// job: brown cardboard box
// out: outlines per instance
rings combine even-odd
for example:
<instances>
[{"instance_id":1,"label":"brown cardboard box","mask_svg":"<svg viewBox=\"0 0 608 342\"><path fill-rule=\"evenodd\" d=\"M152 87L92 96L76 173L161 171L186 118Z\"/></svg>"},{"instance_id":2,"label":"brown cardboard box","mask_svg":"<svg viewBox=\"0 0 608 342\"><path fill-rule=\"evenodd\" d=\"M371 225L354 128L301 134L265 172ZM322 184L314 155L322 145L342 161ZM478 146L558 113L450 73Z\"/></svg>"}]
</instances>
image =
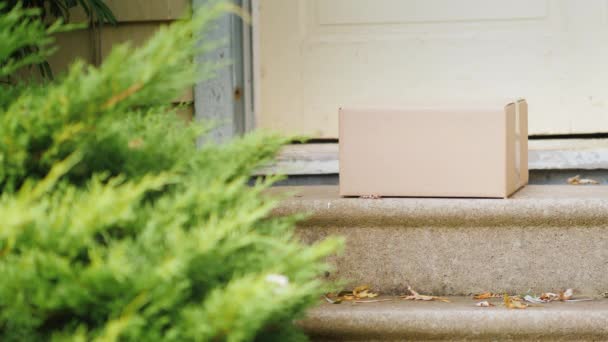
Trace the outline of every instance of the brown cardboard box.
<instances>
[{"instance_id":1,"label":"brown cardboard box","mask_svg":"<svg viewBox=\"0 0 608 342\"><path fill-rule=\"evenodd\" d=\"M475 197L506 198L528 183L527 104L525 100L519 100L513 103L487 110L471 109L423 109L419 110L403 109L371 109L341 108L339 114L340 176L340 196L362 196L366 195L428 197Z\"/></svg>"}]
</instances>

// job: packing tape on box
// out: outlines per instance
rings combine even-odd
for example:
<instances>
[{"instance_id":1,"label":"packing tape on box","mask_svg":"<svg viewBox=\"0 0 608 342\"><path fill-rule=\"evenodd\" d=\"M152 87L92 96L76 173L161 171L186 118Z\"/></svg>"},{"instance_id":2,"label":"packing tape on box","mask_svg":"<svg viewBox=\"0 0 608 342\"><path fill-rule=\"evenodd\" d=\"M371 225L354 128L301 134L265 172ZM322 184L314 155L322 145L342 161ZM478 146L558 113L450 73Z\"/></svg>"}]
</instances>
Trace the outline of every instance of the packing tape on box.
<instances>
[{"instance_id":1,"label":"packing tape on box","mask_svg":"<svg viewBox=\"0 0 608 342\"><path fill-rule=\"evenodd\" d=\"M517 99L514 103L515 103L515 169L517 176L517 180L518 188L522 186L521 171L521 159L522 155L521 150L521 128L520 107L521 99Z\"/></svg>"}]
</instances>

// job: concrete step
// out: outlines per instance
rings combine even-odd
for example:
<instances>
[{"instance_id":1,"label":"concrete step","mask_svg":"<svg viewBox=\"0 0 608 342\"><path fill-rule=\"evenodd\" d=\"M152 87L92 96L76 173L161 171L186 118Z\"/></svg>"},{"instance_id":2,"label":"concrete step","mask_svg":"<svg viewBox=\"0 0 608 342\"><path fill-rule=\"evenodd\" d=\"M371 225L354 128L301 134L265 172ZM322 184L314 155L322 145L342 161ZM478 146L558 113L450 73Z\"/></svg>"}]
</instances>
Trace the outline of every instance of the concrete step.
<instances>
[{"instance_id":1,"label":"concrete step","mask_svg":"<svg viewBox=\"0 0 608 342\"><path fill-rule=\"evenodd\" d=\"M464 295L487 291L516 293L556 291L567 288L574 288L577 294L596 296L608 290L608 186L528 186L509 199L465 199L387 198L377 199L339 198L337 187L279 187L272 191L300 193L284 201L274 214L281 215L303 212L311 213L309 219L299 225L298 232L304 240L312 242L330 235L340 235L346 238L346 250L342 255L330 259L336 269L328 275L330 279L345 279L352 285L366 284L385 294L404 293L408 283L421 292L436 295Z\"/></svg>"},{"instance_id":2,"label":"concrete step","mask_svg":"<svg viewBox=\"0 0 608 342\"><path fill-rule=\"evenodd\" d=\"M608 341L608 300L572 303L555 302L519 310L505 308L498 303L496 307L484 308L476 307L470 297L462 298L450 298L451 303L435 302L417 302L398 300L386 302L359 304L348 303L336 304L322 304L310 311L307 318L299 323L314 341L391 341L440 340L485 340L586 341Z\"/></svg>"}]
</instances>

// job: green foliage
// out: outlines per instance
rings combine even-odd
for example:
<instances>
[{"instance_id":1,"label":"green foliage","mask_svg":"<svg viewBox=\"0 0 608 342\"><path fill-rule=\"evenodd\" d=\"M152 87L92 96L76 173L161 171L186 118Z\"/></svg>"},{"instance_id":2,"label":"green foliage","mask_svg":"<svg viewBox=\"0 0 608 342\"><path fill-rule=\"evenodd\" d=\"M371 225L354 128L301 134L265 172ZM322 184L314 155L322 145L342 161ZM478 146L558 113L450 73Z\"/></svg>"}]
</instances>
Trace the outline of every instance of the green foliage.
<instances>
[{"instance_id":1,"label":"green foliage","mask_svg":"<svg viewBox=\"0 0 608 342\"><path fill-rule=\"evenodd\" d=\"M10 75L18 69L25 66L42 63L54 51L49 45L54 41L49 35L56 32L63 28L59 22L47 28L38 17L39 11L35 9L24 9L19 5L14 6L9 10L5 3L0 2L0 23L0 40L3 44L0 44L0 79ZM24 56L20 53L26 49L32 52Z\"/></svg>"},{"instance_id":2,"label":"green foliage","mask_svg":"<svg viewBox=\"0 0 608 342\"><path fill-rule=\"evenodd\" d=\"M316 301L324 286L317 278L327 267L321 260L340 246L337 240L328 240L313 246L305 246L292 237L295 217L270 217L279 200L265 192L275 178L260 180L249 187L249 175L263 163L269 162L288 138L257 132L224 145L207 144L197 150L195 140L206 128L180 121L167 104L197 79L211 76L214 65L194 66L194 55L213 49L213 44L196 45L193 36L209 27L215 17L231 7L215 1L207 8L186 20L162 30L143 47L135 50L126 44L115 49L98 69L77 62L65 77L43 86L0 86L0 275L0 341L43 341L54 340L199 341L294 340L306 338L293 327L293 320ZM16 8L10 13L23 19L10 21L0 14L0 37L16 34L37 38L32 42L48 47L47 29L32 22L22 25L29 12ZM0 52L15 49L15 42L0 39ZM9 66L10 53L1 55L0 64Z\"/></svg>"},{"instance_id":3,"label":"green foliage","mask_svg":"<svg viewBox=\"0 0 608 342\"><path fill-rule=\"evenodd\" d=\"M117 20L109 7L105 4L104 0L5 0L0 2L0 15L4 15L8 14L7 18L14 19L15 10L19 11L23 8L26 8L23 25L31 25L33 24L42 26L50 14L52 18L49 22L54 22L46 33L55 33L57 28L61 26L60 22L68 22L70 19L70 11L74 8L80 6L85 13L91 26L95 28L99 25L103 25L104 23L117 24ZM40 51L40 49L46 47L52 40L49 35L45 37L41 36L29 37L24 40L18 40L19 36L12 36L11 39L19 42L19 48L14 50L11 56L13 61L17 61L22 65L37 65L42 77L53 79L53 74L50 65L46 61L49 51ZM39 34L41 30L26 31L21 30L17 30L18 33L35 33ZM4 76L0 71L0 80ZM11 43L6 46L13 46ZM19 61L24 58L26 61Z\"/></svg>"},{"instance_id":4,"label":"green foliage","mask_svg":"<svg viewBox=\"0 0 608 342\"><path fill-rule=\"evenodd\" d=\"M40 18L44 19L49 14L56 18L64 19L63 21L68 22L70 18L70 9L80 6L91 20L102 23L106 22L113 24L117 23L116 19L112 12L108 7L103 0L5 0L6 4L9 10L10 9L20 6L28 8L38 9Z\"/></svg>"}]
</instances>

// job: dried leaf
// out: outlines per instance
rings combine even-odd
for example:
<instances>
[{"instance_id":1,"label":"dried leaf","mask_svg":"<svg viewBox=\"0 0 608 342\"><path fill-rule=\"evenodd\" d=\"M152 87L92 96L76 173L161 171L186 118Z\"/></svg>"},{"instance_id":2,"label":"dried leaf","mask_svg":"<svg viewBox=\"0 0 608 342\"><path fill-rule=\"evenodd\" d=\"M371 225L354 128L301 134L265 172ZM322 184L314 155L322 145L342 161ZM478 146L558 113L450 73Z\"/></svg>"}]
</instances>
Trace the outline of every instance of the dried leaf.
<instances>
[{"instance_id":1,"label":"dried leaf","mask_svg":"<svg viewBox=\"0 0 608 342\"><path fill-rule=\"evenodd\" d=\"M570 300L572 298L573 294L573 290L572 289L568 289L560 293L559 296L559 300L562 301Z\"/></svg>"},{"instance_id":2,"label":"dried leaf","mask_svg":"<svg viewBox=\"0 0 608 342\"><path fill-rule=\"evenodd\" d=\"M504 302L505 306L509 309L525 309L529 306L526 304L521 302L521 301L509 296L505 294L504 297Z\"/></svg>"},{"instance_id":3,"label":"dried leaf","mask_svg":"<svg viewBox=\"0 0 608 342\"><path fill-rule=\"evenodd\" d=\"M526 295L524 298L525 301L535 304L541 304L549 302L547 301L549 300L544 300L539 297L535 297L530 295Z\"/></svg>"},{"instance_id":4,"label":"dried leaf","mask_svg":"<svg viewBox=\"0 0 608 342\"><path fill-rule=\"evenodd\" d=\"M333 299L331 298L327 295L323 295L324 299L331 304L340 304L342 301L342 299L338 297L339 298Z\"/></svg>"},{"instance_id":5,"label":"dried leaf","mask_svg":"<svg viewBox=\"0 0 608 342\"><path fill-rule=\"evenodd\" d=\"M473 296L473 299L481 299L496 298L496 295L491 292L486 292L478 294L477 294Z\"/></svg>"},{"instance_id":6,"label":"dried leaf","mask_svg":"<svg viewBox=\"0 0 608 342\"><path fill-rule=\"evenodd\" d=\"M486 292L482 293L473 295L473 299L481 300L482 299L499 298L503 298L503 294L496 293L490 292Z\"/></svg>"},{"instance_id":7,"label":"dried leaf","mask_svg":"<svg viewBox=\"0 0 608 342\"><path fill-rule=\"evenodd\" d=\"M338 298L335 300L346 301L358 300L368 298L374 298L378 296L378 293L372 292L368 285L356 286L352 291L341 291L335 296L331 294L328 294L329 297L336 297Z\"/></svg>"},{"instance_id":8,"label":"dried leaf","mask_svg":"<svg viewBox=\"0 0 608 342\"><path fill-rule=\"evenodd\" d=\"M368 285L362 285L364 286L359 286L353 289L352 293L353 295L356 299L371 298L377 297L379 295L376 293L372 293Z\"/></svg>"},{"instance_id":9,"label":"dried leaf","mask_svg":"<svg viewBox=\"0 0 608 342\"><path fill-rule=\"evenodd\" d=\"M568 289L559 293L559 294L547 292L548 293L544 293L539 297L534 297L529 295L525 296L525 300L531 303L537 304L548 303L557 300L567 302L571 302L590 301L594 299L590 298L582 298L572 299L573 295L573 289Z\"/></svg>"},{"instance_id":10,"label":"dried leaf","mask_svg":"<svg viewBox=\"0 0 608 342\"><path fill-rule=\"evenodd\" d=\"M594 185L599 184L599 182L595 180L591 179L581 178L580 175L577 175L573 177L567 179L568 184L573 185Z\"/></svg>"},{"instance_id":11,"label":"dried leaf","mask_svg":"<svg viewBox=\"0 0 608 342\"><path fill-rule=\"evenodd\" d=\"M476 303L476 306L481 307L490 307L495 306L495 305L487 301L484 301Z\"/></svg>"},{"instance_id":12,"label":"dried leaf","mask_svg":"<svg viewBox=\"0 0 608 342\"><path fill-rule=\"evenodd\" d=\"M546 293L542 293L539 299L545 301L545 302L549 302L555 300L559 298L559 295L558 295L554 293L548 292Z\"/></svg>"},{"instance_id":13,"label":"dried leaf","mask_svg":"<svg viewBox=\"0 0 608 342\"><path fill-rule=\"evenodd\" d=\"M367 285L356 286L352 291L354 295L355 294L359 292L369 290L369 286Z\"/></svg>"},{"instance_id":14,"label":"dried leaf","mask_svg":"<svg viewBox=\"0 0 608 342\"><path fill-rule=\"evenodd\" d=\"M422 295L412 289L411 286L408 286L408 292L409 290L412 294L413 295L405 296L399 296L402 298L406 300L412 300L431 301L440 301L449 303L450 302L447 298L434 296L424 295Z\"/></svg>"},{"instance_id":15,"label":"dried leaf","mask_svg":"<svg viewBox=\"0 0 608 342\"><path fill-rule=\"evenodd\" d=\"M358 298L373 298L378 296L378 294L377 293L369 292L368 290L360 292L358 295L355 296Z\"/></svg>"},{"instance_id":16,"label":"dried leaf","mask_svg":"<svg viewBox=\"0 0 608 342\"><path fill-rule=\"evenodd\" d=\"M360 198L365 199L379 199L382 197L379 195L375 194L371 194L369 195L364 195L360 196Z\"/></svg>"},{"instance_id":17,"label":"dried leaf","mask_svg":"<svg viewBox=\"0 0 608 342\"><path fill-rule=\"evenodd\" d=\"M369 290L369 286L365 285L361 285L363 286L358 286L353 289L352 292L353 295L356 296L362 292L367 291Z\"/></svg>"}]
</instances>

